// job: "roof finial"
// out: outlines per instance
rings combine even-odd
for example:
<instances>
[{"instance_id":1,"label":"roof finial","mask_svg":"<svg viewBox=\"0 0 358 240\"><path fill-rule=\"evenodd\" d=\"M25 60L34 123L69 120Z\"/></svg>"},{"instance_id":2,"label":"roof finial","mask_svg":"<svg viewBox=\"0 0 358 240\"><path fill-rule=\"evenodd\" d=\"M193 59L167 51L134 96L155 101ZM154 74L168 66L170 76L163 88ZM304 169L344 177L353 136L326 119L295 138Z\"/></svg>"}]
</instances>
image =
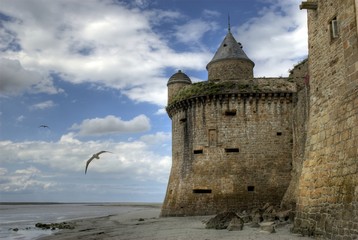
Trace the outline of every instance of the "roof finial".
<instances>
[{"instance_id":1,"label":"roof finial","mask_svg":"<svg viewBox=\"0 0 358 240\"><path fill-rule=\"evenodd\" d=\"M230 16L228 12L228 31L231 32L230 23Z\"/></svg>"}]
</instances>

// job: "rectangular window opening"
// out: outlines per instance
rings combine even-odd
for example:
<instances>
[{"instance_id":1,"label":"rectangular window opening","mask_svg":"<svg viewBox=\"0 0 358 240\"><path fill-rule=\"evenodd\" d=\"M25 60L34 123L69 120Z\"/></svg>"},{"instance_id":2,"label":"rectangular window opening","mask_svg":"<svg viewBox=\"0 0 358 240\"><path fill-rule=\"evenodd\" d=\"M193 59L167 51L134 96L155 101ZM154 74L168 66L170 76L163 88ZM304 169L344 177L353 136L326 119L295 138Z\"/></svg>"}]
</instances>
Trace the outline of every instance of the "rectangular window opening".
<instances>
[{"instance_id":1,"label":"rectangular window opening","mask_svg":"<svg viewBox=\"0 0 358 240\"><path fill-rule=\"evenodd\" d=\"M197 149L199 150L194 150L194 154L203 154L203 150L201 149Z\"/></svg>"},{"instance_id":2,"label":"rectangular window opening","mask_svg":"<svg viewBox=\"0 0 358 240\"><path fill-rule=\"evenodd\" d=\"M248 186L247 189L248 192L253 192L255 188L254 186Z\"/></svg>"},{"instance_id":3,"label":"rectangular window opening","mask_svg":"<svg viewBox=\"0 0 358 240\"><path fill-rule=\"evenodd\" d=\"M193 193L212 193L212 190L210 189L193 189Z\"/></svg>"},{"instance_id":4,"label":"rectangular window opening","mask_svg":"<svg viewBox=\"0 0 358 240\"><path fill-rule=\"evenodd\" d=\"M236 110L226 110L225 113L226 116L236 116Z\"/></svg>"},{"instance_id":5,"label":"rectangular window opening","mask_svg":"<svg viewBox=\"0 0 358 240\"><path fill-rule=\"evenodd\" d=\"M179 121L183 123L186 122L186 118L181 118Z\"/></svg>"},{"instance_id":6,"label":"rectangular window opening","mask_svg":"<svg viewBox=\"0 0 358 240\"><path fill-rule=\"evenodd\" d=\"M330 24L331 40L338 38L339 36L338 22L336 17L335 17L331 20Z\"/></svg>"},{"instance_id":7,"label":"rectangular window opening","mask_svg":"<svg viewBox=\"0 0 358 240\"><path fill-rule=\"evenodd\" d=\"M234 152L239 152L239 148L225 148L225 152L229 153Z\"/></svg>"},{"instance_id":8,"label":"rectangular window opening","mask_svg":"<svg viewBox=\"0 0 358 240\"><path fill-rule=\"evenodd\" d=\"M277 132L277 136L281 136L282 134L282 132Z\"/></svg>"}]
</instances>

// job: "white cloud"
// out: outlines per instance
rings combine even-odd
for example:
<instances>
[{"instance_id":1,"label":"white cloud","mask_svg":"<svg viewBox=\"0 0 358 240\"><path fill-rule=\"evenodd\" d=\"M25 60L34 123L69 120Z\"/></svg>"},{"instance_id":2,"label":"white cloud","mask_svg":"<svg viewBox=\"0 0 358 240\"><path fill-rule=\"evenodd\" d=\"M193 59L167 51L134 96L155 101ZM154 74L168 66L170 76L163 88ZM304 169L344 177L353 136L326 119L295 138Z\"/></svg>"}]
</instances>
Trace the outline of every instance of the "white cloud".
<instances>
[{"instance_id":1,"label":"white cloud","mask_svg":"<svg viewBox=\"0 0 358 240\"><path fill-rule=\"evenodd\" d=\"M156 115L166 115L167 113L165 108L160 108L160 110L159 108L155 114Z\"/></svg>"},{"instance_id":2,"label":"white cloud","mask_svg":"<svg viewBox=\"0 0 358 240\"><path fill-rule=\"evenodd\" d=\"M52 94L60 92L62 90L59 90L54 87L50 78L44 76L38 72L30 70L23 68L18 60L13 60L4 58L0 58L0 95L11 96L20 94L26 91L32 93L47 93Z\"/></svg>"},{"instance_id":3,"label":"white cloud","mask_svg":"<svg viewBox=\"0 0 358 240\"><path fill-rule=\"evenodd\" d=\"M218 24L215 22L209 22L198 19L194 19L187 22L186 24L182 25L176 27L176 32L175 34L178 41L191 44L200 44L201 40L205 33L211 30L215 30L218 28Z\"/></svg>"},{"instance_id":4,"label":"white cloud","mask_svg":"<svg viewBox=\"0 0 358 240\"><path fill-rule=\"evenodd\" d=\"M307 40L306 11L298 11L298 2L294 0L283 1L273 0L271 6L261 10L258 17L251 19L243 25L238 27L235 31L238 37L235 39L243 43L243 49L247 54L256 64L254 70L256 76L287 76L290 69L301 60L307 56Z\"/></svg>"},{"instance_id":5,"label":"white cloud","mask_svg":"<svg viewBox=\"0 0 358 240\"><path fill-rule=\"evenodd\" d=\"M10 172L5 168L0 175L0 192L28 192L46 190L52 187L56 186L56 184L52 182L48 182L47 180L44 180L42 174L40 170L34 167L30 167L25 169L19 169L13 172Z\"/></svg>"},{"instance_id":6,"label":"white cloud","mask_svg":"<svg viewBox=\"0 0 358 240\"><path fill-rule=\"evenodd\" d=\"M160 132L155 133L157 134L145 135L140 138L141 142L142 141L146 143L146 144L153 145L159 145L162 143L167 143L171 141L171 135L170 133Z\"/></svg>"},{"instance_id":7,"label":"white cloud","mask_svg":"<svg viewBox=\"0 0 358 240\"><path fill-rule=\"evenodd\" d=\"M135 132L139 132L148 131L150 128L150 120L147 116L143 115L136 116L132 120L126 121L123 120L119 117L114 116L110 115L104 118L100 118L88 119L83 120L81 124L74 124L71 128L71 130L79 130L79 135L85 136L92 135L118 134L122 133Z\"/></svg>"},{"instance_id":8,"label":"white cloud","mask_svg":"<svg viewBox=\"0 0 358 240\"><path fill-rule=\"evenodd\" d=\"M120 3L114 5L112 1L93 1L89 4L71 1L61 2L53 0L50 4L46 1L34 1L30 0L24 2L2 1L2 9L4 13L15 18L16 20L4 22L4 27L10 31L0 32L4 38L12 32L16 34L18 41L21 45L21 51L13 51L9 50L3 53L7 58L18 59L26 68L58 73L66 80L74 83L91 82L98 83L117 89L125 89L124 93L134 100L145 101L164 106L166 95L164 91L167 80L164 76L164 70L168 67L184 66L188 69L205 69L205 65L209 60L210 54L201 50L179 53L169 47L165 37L160 35L151 28L160 21L159 17L165 20L178 18L179 14L171 11L142 10L131 8ZM139 89L144 95L139 96L132 93L131 88ZM155 85L147 84L153 79L161 79ZM157 20L153 22L152 17L154 13L160 13L155 16ZM148 96L151 91L153 91L160 94Z\"/></svg>"},{"instance_id":9,"label":"white cloud","mask_svg":"<svg viewBox=\"0 0 358 240\"><path fill-rule=\"evenodd\" d=\"M2 156L0 163L5 167L0 168L0 176L7 176L8 181L0 184L0 189L5 189L11 179L18 179L19 183L23 183L27 180L38 180L41 178L46 179L43 168L47 168L46 172L54 172L63 176L73 176L76 174L84 174L85 164L92 154L101 150L107 150L114 154L103 154L100 159L92 161L87 172L93 174L98 173L115 174L118 178L125 179L129 185L134 181L154 181L166 183L171 164L171 157L153 151L152 146L155 145L169 147L170 139L170 134L162 132L148 136L143 136L140 140L129 142L97 141L82 141L75 139L73 135L63 136L60 141L56 142L31 141L23 142L0 141L0 149ZM7 165L13 167L30 165L31 167L18 169L11 172L6 169ZM55 184L61 184L53 180L48 183ZM39 185L36 181L32 183Z\"/></svg>"},{"instance_id":10,"label":"white cloud","mask_svg":"<svg viewBox=\"0 0 358 240\"><path fill-rule=\"evenodd\" d=\"M55 104L52 100L48 100L48 101L41 102L33 105L29 107L31 111L32 110L42 110L54 107L55 105Z\"/></svg>"},{"instance_id":11,"label":"white cloud","mask_svg":"<svg viewBox=\"0 0 358 240\"><path fill-rule=\"evenodd\" d=\"M21 122L26 118L22 115L20 115L20 116L16 118L16 122Z\"/></svg>"}]
</instances>

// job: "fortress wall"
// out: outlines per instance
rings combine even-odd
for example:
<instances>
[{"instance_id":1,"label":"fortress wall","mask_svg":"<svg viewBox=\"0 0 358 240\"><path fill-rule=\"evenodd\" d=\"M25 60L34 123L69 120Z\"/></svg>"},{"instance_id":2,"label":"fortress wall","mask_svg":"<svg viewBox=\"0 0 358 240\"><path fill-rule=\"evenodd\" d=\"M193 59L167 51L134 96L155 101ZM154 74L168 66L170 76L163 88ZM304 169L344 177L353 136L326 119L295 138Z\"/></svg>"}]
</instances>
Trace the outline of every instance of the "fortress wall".
<instances>
[{"instance_id":1,"label":"fortress wall","mask_svg":"<svg viewBox=\"0 0 358 240\"><path fill-rule=\"evenodd\" d=\"M293 139L292 160L292 168L290 185L289 186L282 201L281 206L284 209L290 209L295 210L298 196L299 179L301 175L302 171L302 167L305 155L305 147L307 135L307 129L309 105L309 82L308 63L307 59L306 59L294 67L290 72L289 79L296 83L297 91L294 95L293 100L293 106L292 127L293 131L292 135Z\"/></svg>"},{"instance_id":2,"label":"fortress wall","mask_svg":"<svg viewBox=\"0 0 358 240\"><path fill-rule=\"evenodd\" d=\"M350 0L319 0L317 10L309 10L308 14L309 46L310 98L310 107L306 148L299 188L297 213L294 225L296 230L306 234L327 239L354 239L358 237L358 125L358 49L356 17L357 13L355 5L358 1ZM330 24L333 20L337 20L339 29L337 38L332 37Z\"/></svg>"},{"instance_id":3,"label":"fortress wall","mask_svg":"<svg viewBox=\"0 0 358 240\"><path fill-rule=\"evenodd\" d=\"M260 94L236 94L218 95L186 100L180 103L170 114L172 118L173 140L173 164L166 197L162 209L161 216L203 215L213 214L227 210L237 210L248 209L261 206L267 202L279 205L290 181L292 142L292 133L291 124L292 110L291 93L277 94L266 95Z\"/></svg>"}]
</instances>

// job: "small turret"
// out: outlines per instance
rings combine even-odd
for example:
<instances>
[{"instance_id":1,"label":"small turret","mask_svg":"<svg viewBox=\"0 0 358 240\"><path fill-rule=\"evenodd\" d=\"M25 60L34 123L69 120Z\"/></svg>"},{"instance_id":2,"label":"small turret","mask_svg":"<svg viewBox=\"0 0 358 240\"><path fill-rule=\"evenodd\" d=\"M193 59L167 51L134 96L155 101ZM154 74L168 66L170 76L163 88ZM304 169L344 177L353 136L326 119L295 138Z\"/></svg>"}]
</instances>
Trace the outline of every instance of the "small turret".
<instances>
[{"instance_id":1,"label":"small turret","mask_svg":"<svg viewBox=\"0 0 358 240\"><path fill-rule=\"evenodd\" d=\"M178 70L178 72L172 75L169 79L167 84L168 90L168 106L171 103L173 98L180 89L187 85L192 84L191 79L184 73L180 70Z\"/></svg>"},{"instance_id":2,"label":"small turret","mask_svg":"<svg viewBox=\"0 0 358 240\"><path fill-rule=\"evenodd\" d=\"M236 80L253 78L253 73L254 61L250 60L242 49L242 45L236 41L231 32L230 33L230 27L227 34L214 56L212 60L207 64L208 76L208 81L219 81Z\"/></svg>"}]
</instances>

